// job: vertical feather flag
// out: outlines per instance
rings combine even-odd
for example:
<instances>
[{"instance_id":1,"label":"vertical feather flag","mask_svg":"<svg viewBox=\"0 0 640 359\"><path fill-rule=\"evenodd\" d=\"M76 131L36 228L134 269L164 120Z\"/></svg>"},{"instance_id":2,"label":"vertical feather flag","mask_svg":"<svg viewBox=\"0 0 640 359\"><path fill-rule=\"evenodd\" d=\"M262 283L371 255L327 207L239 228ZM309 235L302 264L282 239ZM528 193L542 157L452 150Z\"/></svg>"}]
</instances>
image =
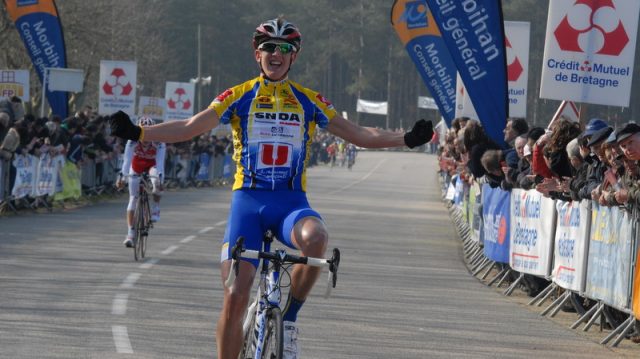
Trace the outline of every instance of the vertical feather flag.
<instances>
[{"instance_id":1,"label":"vertical feather flag","mask_svg":"<svg viewBox=\"0 0 640 359\"><path fill-rule=\"evenodd\" d=\"M500 0L426 0L441 32L445 43L461 77L486 133L497 143L505 146L503 133L508 115L508 93L504 25Z\"/></svg>"},{"instance_id":2,"label":"vertical feather flag","mask_svg":"<svg viewBox=\"0 0 640 359\"><path fill-rule=\"evenodd\" d=\"M35 68L42 83L44 78L46 68L66 68L66 58L64 41L62 29L57 10L54 0L5 0L5 5L9 14L21 36ZM46 91L46 96L53 113L64 118L68 116L67 99L67 93L59 91Z\"/></svg>"},{"instance_id":3,"label":"vertical feather flag","mask_svg":"<svg viewBox=\"0 0 640 359\"><path fill-rule=\"evenodd\" d=\"M391 13L391 22L426 85L435 101L442 116L449 127L455 115L456 85L456 69L445 43L431 13L428 8L425 0L395 0Z\"/></svg>"}]
</instances>

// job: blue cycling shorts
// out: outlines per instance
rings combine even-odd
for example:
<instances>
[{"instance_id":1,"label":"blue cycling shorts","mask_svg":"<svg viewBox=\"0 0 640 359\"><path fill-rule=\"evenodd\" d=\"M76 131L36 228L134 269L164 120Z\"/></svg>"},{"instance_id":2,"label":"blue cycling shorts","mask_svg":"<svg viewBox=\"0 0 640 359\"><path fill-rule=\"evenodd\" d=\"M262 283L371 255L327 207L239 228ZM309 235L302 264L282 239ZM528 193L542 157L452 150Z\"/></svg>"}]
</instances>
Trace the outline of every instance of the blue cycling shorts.
<instances>
[{"instance_id":1,"label":"blue cycling shorts","mask_svg":"<svg viewBox=\"0 0 640 359\"><path fill-rule=\"evenodd\" d=\"M234 246L237 239L241 236L245 237L244 245L246 249L261 251L264 234L267 230L271 230L280 242L291 248L296 249L292 241L291 234L296 222L305 217L316 217L322 220L321 216L314 210L310 208L305 192L297 191L277 191L246 189L238 189L233 192L229 216L221 251L221 262L230 258L230 249ZM257 268L259 260L247 259Z\"/></svg>"}]
</instances>

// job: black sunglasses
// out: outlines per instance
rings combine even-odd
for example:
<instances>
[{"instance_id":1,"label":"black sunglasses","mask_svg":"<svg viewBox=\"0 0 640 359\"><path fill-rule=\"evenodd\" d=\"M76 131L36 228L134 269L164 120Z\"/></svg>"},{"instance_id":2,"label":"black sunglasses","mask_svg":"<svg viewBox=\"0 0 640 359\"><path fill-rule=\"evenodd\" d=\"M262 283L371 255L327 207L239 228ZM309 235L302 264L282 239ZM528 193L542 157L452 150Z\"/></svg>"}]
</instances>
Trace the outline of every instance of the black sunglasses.
<instances>
[{"instance_id":1,"label":"black sunglasses","mask_svg":"<svg viewBox=\"0 0 640 359\"><path fill-rule=\"evenodd\" d=\"M259 45L258 49L262 51L264 51L268 53L274 53L276 49L278 49L282 55L297 51L296 47L294 45L287 43L272 43L266 42Z\"/></svg>"}]
</instances>

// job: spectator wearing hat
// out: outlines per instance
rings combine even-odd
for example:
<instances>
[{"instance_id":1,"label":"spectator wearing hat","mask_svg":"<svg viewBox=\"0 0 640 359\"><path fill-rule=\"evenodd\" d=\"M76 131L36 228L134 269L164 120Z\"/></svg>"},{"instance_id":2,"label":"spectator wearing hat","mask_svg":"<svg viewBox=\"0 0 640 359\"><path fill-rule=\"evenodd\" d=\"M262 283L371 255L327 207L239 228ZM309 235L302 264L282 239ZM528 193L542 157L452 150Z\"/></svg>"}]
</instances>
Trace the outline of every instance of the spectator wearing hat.
<instances>
[{"instance_id":1,"label":"spectator wearing hat","mask_svg":"<svg viewBox=\"0 0 640 359\"><path fill-rule=\"evenodd\" d=\"M605 152L606 164L608 168L605 172L605 180L602 185L602 193L599 200L601 205L610 206L616 206L620 204L615 198L615 193L621 189L623 184L622 179L625 173L625 167L622 160L623 156L616 142L616 135L613 130L604 142L603 147Z\"/></svg>"},{"instance_id":2,"label":"spectator wearing hat","mask_svg":"<svg viewBox=\"0 0 640 359\"><path fill-rule=\"evenodd\" d=\"M594 132L591 136L587 144L594 156L591 157L592 164L590 163L587 173L586 185L580 190L580 197L584 199L590 199L598 201L601 193L601 185L604 180L604 174L607 169L604 145L605 141L613 131L612 127L607 126Z\"/></svg>"},{"instance_id":3,"label":"spectator wearing hat","mask_svg":"<svg viewBox=\"0 0 640 359\"><path fill-rule=\"evenodd\" d=\"M640 126L634 123L628 123L616 133L616 140L618 144L626 158L636 161L640 160Z\"/></svg>"}]
</instances>

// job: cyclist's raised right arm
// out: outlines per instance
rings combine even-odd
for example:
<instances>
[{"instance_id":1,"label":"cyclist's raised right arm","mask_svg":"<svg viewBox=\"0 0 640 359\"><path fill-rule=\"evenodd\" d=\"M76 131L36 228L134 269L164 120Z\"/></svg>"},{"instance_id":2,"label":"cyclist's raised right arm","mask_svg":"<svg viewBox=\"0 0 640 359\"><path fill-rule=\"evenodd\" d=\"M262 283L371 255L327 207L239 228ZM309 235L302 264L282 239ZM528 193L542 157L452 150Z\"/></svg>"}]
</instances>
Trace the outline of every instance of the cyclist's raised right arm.
<instances>
[{"instance_id":1,"label":"cyclist's raised right arm","mask_svg":"<svg viewBox=\"0 0 640 359\"><path fill-rule=\"evenodd\" d=\"M212 129L219 124L219 118L216 112L212 109L208 108L200 112L189 119L177 121L170 121L157 125L145 127L143 140L170 143L183 142Z\"/></svg>"}]
</instances>

